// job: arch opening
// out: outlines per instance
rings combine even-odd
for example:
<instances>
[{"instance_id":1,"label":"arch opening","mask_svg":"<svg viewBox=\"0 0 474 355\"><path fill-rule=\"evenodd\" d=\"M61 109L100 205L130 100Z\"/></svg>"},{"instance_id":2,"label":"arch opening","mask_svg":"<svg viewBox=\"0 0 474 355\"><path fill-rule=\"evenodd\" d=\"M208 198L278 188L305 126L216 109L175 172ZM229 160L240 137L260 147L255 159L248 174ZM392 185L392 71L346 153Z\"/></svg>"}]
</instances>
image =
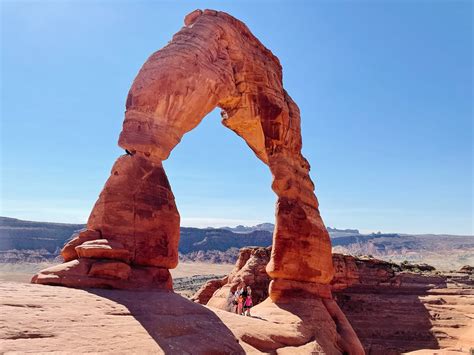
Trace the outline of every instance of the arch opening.
<instances>
[{"instance_id":1,"label":"arch opening","mask_svg":"<svg viewBox=\"0 0 474 355\"><path fill-rule=\"evenodd\" d=\"M169 158L163 163L172 187L176 202L181 218L181 227L216 228L227 226L246 225L250 226L265 222L274 223L274 213L275 195L271 189L271 174L268 168L255 156L242 139L221 125L220 109L216 108L202 120L200 124L193 130L184 135L181 141L171 153Z\"/></svg>"}]
</instances>

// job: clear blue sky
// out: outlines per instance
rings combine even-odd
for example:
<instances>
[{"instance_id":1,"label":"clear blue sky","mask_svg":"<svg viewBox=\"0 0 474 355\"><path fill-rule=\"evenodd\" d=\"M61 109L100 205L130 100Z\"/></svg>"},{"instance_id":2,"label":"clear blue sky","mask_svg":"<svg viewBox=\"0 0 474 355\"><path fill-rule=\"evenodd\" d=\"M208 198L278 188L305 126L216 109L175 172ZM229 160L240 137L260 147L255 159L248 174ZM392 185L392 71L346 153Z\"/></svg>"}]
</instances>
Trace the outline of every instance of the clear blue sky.
<instances>
[{"instance_id":1,"label":"clear blue sky","mask_svg":"<svg viewBox=\"0 0 474 355\"><path fill-rule=\"evenodd\" d=\"M182 25L184 15L197 8L212 8L226 11L245 22L257 37L280 58L284 71L284 85L302 111L303 152L311 164L322 215L327 225L342 228L357 228L366 231L473 234L472 16L473 8L470 1L331 1L167 2L129 1L2 1L1 184L1 215L33 220L69 222L85 222L115 159L124 152L117 146L127 92L140 67L151 53L161 48ZM270 188L271 174L238 136L221 126L218 111L213 111L198 128L186 135L165 165L181 213L183 225L212 226L273 222L275 197Z\"/></svg>"}]
</instances>

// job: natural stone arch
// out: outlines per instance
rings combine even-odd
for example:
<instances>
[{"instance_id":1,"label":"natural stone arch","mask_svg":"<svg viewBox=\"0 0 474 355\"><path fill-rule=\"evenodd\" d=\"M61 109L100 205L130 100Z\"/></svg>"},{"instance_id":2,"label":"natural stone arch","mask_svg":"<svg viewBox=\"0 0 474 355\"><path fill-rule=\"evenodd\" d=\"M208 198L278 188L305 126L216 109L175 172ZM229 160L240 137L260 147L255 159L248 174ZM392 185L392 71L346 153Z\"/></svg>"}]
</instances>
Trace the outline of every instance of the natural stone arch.
<instances>
[{"instance_id":1,"label":"natural stone arch","mask_svg":"<svg viewBox=\"0 0 474 355\"><path fill-rule=\"evenodd\" d=\"M196 127L207 114L217 107L222 108L223 124L243 138L259 159L269 166L273 177L272 188L277 195L276 220L271 259L266 271L274 280L270 295L276 301L282 292L307 291L314 294L330 296L326 287L333 275L330 240L318 210L318 203L309 174L310 166L301 153L300 110L283 88L281 66L277 58L255 38L243 23L222 12L197 10L185 17L185 25L164 48L153 54L144 64L133 83L127 98L125 118L118 144L131 153L118 158L88 220L87 228L66 245L62 252L66 264L42 272L34 278L34 282L79 287L91 286L123 288L172 288L169 270L178 264L179 216L171 189L162 165L184 134Z\"/></svg>"}]
</instances>

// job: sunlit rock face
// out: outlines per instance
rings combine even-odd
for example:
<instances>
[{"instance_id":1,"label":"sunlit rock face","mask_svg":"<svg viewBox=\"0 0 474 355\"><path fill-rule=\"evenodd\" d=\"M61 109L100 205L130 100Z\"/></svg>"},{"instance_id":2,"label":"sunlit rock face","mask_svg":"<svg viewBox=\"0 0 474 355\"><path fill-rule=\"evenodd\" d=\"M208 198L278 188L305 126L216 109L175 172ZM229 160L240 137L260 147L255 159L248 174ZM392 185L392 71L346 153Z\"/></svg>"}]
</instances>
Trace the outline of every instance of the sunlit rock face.
<instances>
[{"instance_id":1,"label":"sunlit rock face","mask_svg":"<svg viewBox=\"0 0 474 355\"><path fill-rule=\"evenodd\" d=\"M262 162L268 165L273 176L272 188L277 195L276 220L272 252L267 272L275 281L274 288L280 296L286 287L317 291L313 284L328 284L333 276L330 240L318 210L318 203L309 174L310 166L301 153L300 110L284 89L282 83L282 69L278 58L257 39L242 22L225 13L211 10L197 10L185 17L185 25L164 48L152 54L142 67L134 81L127 98L125 118L118 144L129 153L118 158L88 220L87 228L66 245L62 253L66 261L87 259L87 264L103 261L117 261L129 265L132 269L141 267L166 269L177 266L180 217L162 163L185 134L196 127L207 114L217 107L222 109L222 123L242 137ZM117 276L110 271L106 273L108 287L122 287L124 272ZM52 273L41 273L35 280L40 283L63 283ZM79 274L80 278L100 279L102 274L90 275L90 268L82 268L86 274ZM158 287L154 281L142 287ZM114 285L115 276L120 280L120 284Z\"/></svg>"}]
</instances>

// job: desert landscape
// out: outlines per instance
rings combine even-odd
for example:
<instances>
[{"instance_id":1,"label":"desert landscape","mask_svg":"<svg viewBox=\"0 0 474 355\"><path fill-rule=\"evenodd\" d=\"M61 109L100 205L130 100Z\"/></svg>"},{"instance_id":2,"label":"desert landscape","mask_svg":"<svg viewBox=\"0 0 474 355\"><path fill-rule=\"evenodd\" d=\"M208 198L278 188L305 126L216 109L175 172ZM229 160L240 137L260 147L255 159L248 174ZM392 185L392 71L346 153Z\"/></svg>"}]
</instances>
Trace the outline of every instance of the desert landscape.
<instances>
[{"instance_id":1,"label":"desert landscape","mask_svg":"<svg viewBox=\"0 0 474 355\"><path fill-rule=\"evenodd\" d=\"M173 273L175 293L148 291L135 292L92 289L76 290L28 284L26 270L20 265L21 273L2 273L0 307L3 315L1 336L4 352L36 353L39 348L44 352L54 352L65 342L75 350L62 353L116 352L157 353L187 353L192 344L197 353L216 352L214 336L219 337L219 353L274 353L283 354L325 352L319 344L308 337L315 330L307 329L309 318L297 321L298 328L292 323L290 314L280 312L278 324L271 324L274 314L269 319L265 307L273 307L266 301L270 279L266 273L265 268L270 258L270 248L253 247L241 249L236 265L220 264L181 263ZM474 346L474 269L466 267L456 272L440 272L427 265L399 265L367 257L363 258L333 254L336 274L331 284L334 297L359 337L367 354L397 354L404 353L449 354L468 353ZM252 286L255 304L263 303L252 311L252 320L234 314L229 293L242 283ZM208 275L209 271L227 274L222 276ZM96 329L93 336L83 329ZM322 319L312 320L321 326ZM38 265L32 273L46 265ZM207 309L194 305L205 304ZM305 317L314 317L310 311ZM283 326L281 320L290 323ZM66 302L73 297L75 302ZM58 316L58 304L61 310Z\"/></svg>"},{"instance_id":2,"label":"desert landscape","mask_svg":"<svg viewBox=\"0 0 474 355\"><path fill-rule=\"evenodd\" d=\"M261 28L253 33L245 23L225 11L198 8L185 15L182 26L163 47L147 57L138 71L126 96L123 124L117 129L119 152L108 175L93 175L93 162L110 143L102 133L100 141L93 140L95 152L85 160L91 167L76 166L91 173L91 181L71 178L69 185L96 184L99 179L107 178L84 223L46 222L17 218L27 207L6 208L0 223L0 354L326 354L331 355L474 354L474 236L466 224L465 195L447 183L450 169L437 169L438 175L447 174L440 186L454 191L446 201L423 204L426 196L407 175L376 185L377 176L371 172L356 184L350 169L342 169L319 185L318 192L329 183L345 180L339 187L345 196L331 210L331 216L346 216L345 225L371 210L364 223L382 223L380 230L397 227L449 231L460 233L361 232L356 224L341 230L324 222L307 151L303 149L302 116L308 112L306 104L301 110L293 98L318 105L311 95L318 86L295 91L294 98L285 90L295 86L283 80L283 62L255 35L272 43ZM202 168L180 176L171 163L185 136L205 125L203 119L219 109L222 125L237 136L267 173L267 187L275 194L274 216L253 224L221 223L185 226L190 206L205 214L200 201L191 203L195 187L187 191L191 199L180 205L171 182L217 181ZM342 154L358 148L371 168L382 162L395 177L390 154L382 155L359 139L356 148L346 147ZM371 192L379 186L380 194L402 203L406 211L389 204L382 219L376 208L364 209L364 203L380 204ZM407 164L400 177L424 160L414 157L421 147L404 152L400 137L396 137L398 158ZM299 75L324 78L325 70L317 71L316 58L308 57L310 64ZM377 123L365 124L365 130L380 125L384 131L395 130L395 125L385 127L387 114L377 114ZM237 204L234 213L248 209L246 220L262 206ZM21 185L40 201L41 184ZM71 203L81 203L81 195L63 191ZM419 183L437 192L433 180L425 177ZM304 27L307 48L314 38L310 27ZM327 115L352 100L348 99L326 111ZM338 157L335 146L321 155ZM299 42L278 32L288 45ZM61 216L61 207L42 210ZM315 121L329 123L333 118L316 117ZM83 122L64 119L65 126ZM353 109L354 120L366 123ZM212 144L214 137L209 137L199 144ZM200 199L206 202L206 192L199 191ZM101 123L94 121L91 136ZM56 145L67 151L69 142ZM333 42L345 40L340 32ZM15 169L8 168L8 176L15 175ZM460 150L449 156L463 157ZM408 120L411 131L418 126ZM441 215L453 224L442 223ZM86 142L79 133L75 140ZM103 104L90 106L97 111ZM316 141L327 134L311 137ZM328 80L323 89L332 87Z\"/></svg>"}]
</instances>

